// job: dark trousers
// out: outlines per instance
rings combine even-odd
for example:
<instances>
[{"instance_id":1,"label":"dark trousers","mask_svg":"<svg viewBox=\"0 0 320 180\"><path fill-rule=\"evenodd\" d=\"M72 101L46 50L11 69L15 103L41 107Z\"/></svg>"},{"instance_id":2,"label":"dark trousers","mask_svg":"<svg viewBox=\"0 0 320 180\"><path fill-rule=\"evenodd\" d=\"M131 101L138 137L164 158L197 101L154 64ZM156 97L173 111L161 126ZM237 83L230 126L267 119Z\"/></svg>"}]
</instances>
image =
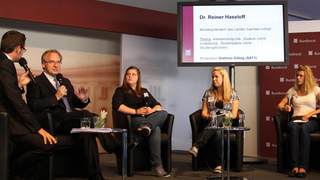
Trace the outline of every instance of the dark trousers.
<instances>
[{"instance_id":1,"label":"dark trousers","mask_svg":"<svg viewBox=\"0 0 320 180\"><path fill-rule=\"evenodd\" d=\"M27 178L31 178L35 172L38 163L47 158L54 153L55 145L56 144L50 145L49 141L47 144L44 144L44 140L42 136L37 133L33 133L35 134L20 135L16 136L11 136L11 140L14 144L15 145L15 149L13 153L10 157L10 176L18 176Z\"/></svg>"},{"instance_id":2,"label":"dark trousers","mask_svg":"<svg viewBox=\"0 0 320 180\"><path fill-rule=\"evenodd\" d=\"M113 153L116 149L119 143L111 134L99 133L95 134L91 133L84 133L79 135L83 142L85 156L86 156L87 165L88 173L89 177L95 174L100 173L101 173L97 143L95 138L97 137L100 141L103 148L109 153ZM72 128L79 128L80 126L80 118L83 117L89 117L92 119L93 116L89 111L85 110L80 110L82 111L76 111L65 113L61 115L61 113L59 114L51 113L53 114L53 118L62 118L62 122L60 124L57 129L57 132L65 134L69 134ZM92 121L91 124L93 125Z\"/></svg>"},{"instance_id":3,"label":"dark trousers","mask_svg":"<svg viewBox=\"0 0 320 180\"><path fill-rule=\"evenodd\" d=\"M221 163L221 157L222 152L221 145L221 131L209 130L204 129L211 126L211 121L207 121L203 126L202 130L199 135L199 140L192 146L196 146L199 150L199 148L203 148L208 142L209 140L215 142L213 143L219 145L213 148L217 156L217 158L216 160L218 165L222 164ZM218 117L217 121L218 121L217 125L218 127L222 125L222 117Z\"/></svg>"},{"instance_id":4,"label":"dark trousers","mask_svg":"<svg viewBox=\"0 0 320 180\"><path fill-rule=\"evenodd\" d=\"M315 118L310 118L309 122L303 123L295 123L292 121L288 123L287 127L290 134L289 137L289 150L290 164L292 168L296 167L303 168L307 170L308 168L309 163L310 147L310 133L315 132L318 128L318 123Z\"/></svg>"}]
</instances>

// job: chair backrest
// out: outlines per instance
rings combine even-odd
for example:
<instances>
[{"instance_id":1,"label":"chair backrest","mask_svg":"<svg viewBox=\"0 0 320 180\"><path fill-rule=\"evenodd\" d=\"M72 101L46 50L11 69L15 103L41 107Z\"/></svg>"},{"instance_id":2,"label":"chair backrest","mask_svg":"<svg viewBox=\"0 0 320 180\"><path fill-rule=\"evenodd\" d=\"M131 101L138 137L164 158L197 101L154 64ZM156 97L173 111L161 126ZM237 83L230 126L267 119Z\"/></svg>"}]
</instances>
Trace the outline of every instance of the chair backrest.
<instances>
[{"instance_id":1,"label":"chair backrest","mask_svg":"<svg viewBox=\"0 0 320 180\"><path fill-rule=\"evenodd\" d=\"M165 121L161 129L161 131L167 134L168 134L169 137L168 137L171 141L172 132L173 128L174 116L173 114L168 114L167 120Z\"/></svg>"},{"instance_id":2,"label":"chair backrest","mask_svg":"<svg viewBox=\"0 0 320 180\"><path fill-rule=\"evenodd\" d=\"M9 115L5 112L0 112L0 154L0 179L3 180L1 179L5 180L8 179L9 163L10 152L9 143L10 136L9 129Z\"/></svg>"},{"instance_id":3,"label":"chair backrest","mask_svg":"<svg viewBox=\"0 0 320 180\"><path fill-rule=\"evenodd\" d=\"M128 128L128 124L126 120L127 116L126 114L116 111L112 110L113 123L113 127L116 128L123 128L127 129Z\"/></svg>"}]
</instances>

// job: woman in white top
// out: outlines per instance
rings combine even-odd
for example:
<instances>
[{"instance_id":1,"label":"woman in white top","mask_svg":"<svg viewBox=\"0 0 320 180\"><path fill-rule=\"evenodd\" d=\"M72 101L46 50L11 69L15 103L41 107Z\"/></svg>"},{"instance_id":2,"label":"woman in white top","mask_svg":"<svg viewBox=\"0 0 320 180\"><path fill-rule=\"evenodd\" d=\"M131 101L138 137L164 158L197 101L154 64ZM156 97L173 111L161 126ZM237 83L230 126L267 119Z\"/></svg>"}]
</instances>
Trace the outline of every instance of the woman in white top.
<instances>
[{"instance_id":1,"label":"woman in white top","mask_svg":"<svg viewBox=\"0 0 320 180\"><path fill-rule=\"evenodd\" d=\"M289 89L286 95L277 106L278 110L282 111L291 112L292 108L294 110L292 118L287 127L290 134L289 137L289 151L290 164L293 168L288 175L291 177L306 177L306 171L308 168L309 163L310 143L310 133L315 132L318 128L319 124L318 123L316 114L320 113L320 109L316 109L316 104L320 96L320 89L317 84L311 69L308 65L303 65L296 70L295 86ZM288 98L293 103L288 106ZM302 120L302 123L294 122L297 120Z\"/></svg>"}]
</instances>

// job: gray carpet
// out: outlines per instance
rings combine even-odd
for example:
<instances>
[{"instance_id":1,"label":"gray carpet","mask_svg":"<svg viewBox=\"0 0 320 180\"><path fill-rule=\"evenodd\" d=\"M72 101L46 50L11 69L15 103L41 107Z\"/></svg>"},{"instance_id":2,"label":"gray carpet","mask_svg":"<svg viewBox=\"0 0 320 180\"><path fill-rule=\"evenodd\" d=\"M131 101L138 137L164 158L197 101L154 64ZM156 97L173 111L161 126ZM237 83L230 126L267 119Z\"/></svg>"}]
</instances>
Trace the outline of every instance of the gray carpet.
<instances>
[{"instance_id":1,"label":"gray carpet","mask_svg":"<svg viewBox=\"0 0 320 180\"><path fill-rule=\"evenodd\" d=\"M295 178L289 178L287 175L288 172L280 173L277 172L276 161L275 159L268 159L268 163L245 163L242 172L235 172L231 171L230 176L244 176L249 178L252 180L282 180L297 179ZM171 177L165 179L181 179L206 180L206 178L211 176L215 174L206 169L207 170L192 171L191 159L191 155L187 153L173 152L173 157ZM100 154L100 162L102 170L102 174L106 180L120 180L123 178L117 173L116 164L116 160L115 155L111 154ZM132 177L127 177L128 180L159 180L160 178L155 176L153 172L149 171L135 171L134 176ZM309 170L305 179L312 180L316 180L320 179L320 170ZM84 179L78 178L55 178L58 180L82 180Z\"/></svg>"}]
</instances>

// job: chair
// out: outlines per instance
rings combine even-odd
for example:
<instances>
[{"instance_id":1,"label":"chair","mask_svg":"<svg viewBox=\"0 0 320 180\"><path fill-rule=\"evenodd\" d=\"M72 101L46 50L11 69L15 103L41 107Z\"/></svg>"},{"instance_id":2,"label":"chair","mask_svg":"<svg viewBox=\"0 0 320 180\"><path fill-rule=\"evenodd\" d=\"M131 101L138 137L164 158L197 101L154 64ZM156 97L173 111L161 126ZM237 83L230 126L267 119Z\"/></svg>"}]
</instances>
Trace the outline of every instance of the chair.
<instances>
[{"instance_id":1,"label":"chair","mask_svg":"<svg viewBox=\"0 0 320 180\"><path fill-rule=\"evenodd\" d=\"M55 137L57 141L56 148L56 152L45 161L41 162L34 177L35 180L42 180L47 179L52 180L56 177L87 177L87 172L82 142L78 136L78 134L56 134L54 129L52 117L52 113L37 113L36 115L42 127Z\"/></svg>"},{"instance_id":2,"label":"chair","mask_svg":"<svg viewBox=\"0 0 320 180\"><path fill-rule=\"evenodd\" d=\"M281 173L285 169L289 168L289 154L288 156L289 149L288 142L289 134L287 130L287 125L290 120L292 116L292 111L291 113L285 112L278 112L273 116L277 137L277 171ZM319 155L320 148L320 131L319 129L315 132L310 134L310 159L309 168L311 168L320 169L320 153ZM318 117L319 119L319 114Z\"/></svg>"},{"instance_id":3,"label":"chair","mask_svg":"<svg viewBox=\"0 0 320 180\"><path fill-rule=\"evenodd\" d=\"M171 141L172 139L172 132L174 117L175 116L169 113L166 121L165 121L161 130L162 131L161 136L161 156L164 170L169 173L171 172L171 168L172 156L171 158L172 145ZM143 142L138 144L138 145L135 149L128 153L128 163L127 161L128 169L128 173L127 171L128 176L133 176L135 170L142 170L151 169L151 165L149 161L149 151L148 153L147 143ZM133 143L135 140L135 132L133 128L132 122L131 115L127 115L113 110L112 112L113 120L113 128L123 128L128 130L128 143ZM121 159L117 157L117 166L119 174L123 173L122 172L122 168ZM114 134L120 141L122 138L121 134Z\"/></svg>"},{"instance_id":4,"label":"chair","mask_svg":"<svg viewBox=\"0 0 320 180\"><path fill-rule=\"evenodd\" d=\"M10 144L9 124L9 117L7 113L5 112L0 112L0 140L1 138L0 145L0 179L2 180L6 180L8 179L9 171Z\"/></svg>"},{"instance_id":5,"label":"chair","mask_svg":"<svg viewBox=\"0 0 320 180\"><path fill-rule=\"evenodd\" d=\"M221 144L217 144L209 140L205 147L199 149L197 157L192 156L192 169L195 171L199 169L202 169L206 167L215 167L217 164L214 162L221 161L218 157L214 152L214 148L221 147ZM234 168L236 172L240 172L242 170L243 162L243 143L244 131L230 131L230 162L231 168ZM200 109L189 115L192 132L192 144L196 143L199 139L199 135L203 127L205 120L201 116L202 109ZM224 133L224 139L226 145L227 143L227 135L228 134ZM233 121L232 126L238 126L238 121ZM224 154L227 155L227 148L225 145ZM244 114L242 110L239 109L239 114Z\"/></svg>"}]
</instances>

